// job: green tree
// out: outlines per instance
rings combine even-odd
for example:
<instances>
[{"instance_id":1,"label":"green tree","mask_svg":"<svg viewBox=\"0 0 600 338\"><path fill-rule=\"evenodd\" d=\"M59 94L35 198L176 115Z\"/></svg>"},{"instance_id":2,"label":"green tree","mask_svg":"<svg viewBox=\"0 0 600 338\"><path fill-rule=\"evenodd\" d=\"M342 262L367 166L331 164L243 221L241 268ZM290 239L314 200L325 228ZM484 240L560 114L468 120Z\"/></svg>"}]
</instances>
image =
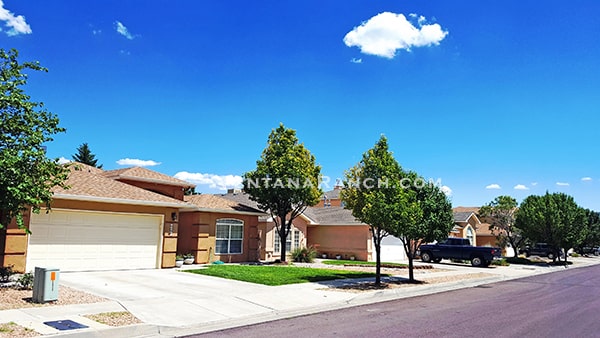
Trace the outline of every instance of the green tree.
<instances>
[{"instance_id":1,"label":"green tree","mask_svg":"<svg viewBox=\"0 0 600 338\"><path fill-rule=\"evenodd\" d=\"M270 213L281 241L281 260L286 261L286 240L291 230L293 221L297 217L308 207L318 203L322 192L319 186L321 166L315 164L315 157L298 140L295 130L289 129L281 125L270 133L266 147L263 151L255 170L247 172L243 175L243 189L253 201L257 202L259 208L265 212Z\"/></svg>"},{"instance_id":2,"label":"green tree","mask_svg":"<svg viewBox=\"0 0 600 338\"><path fill-rule=\"evenodd\" d=\"M523 236L533 242L545 242L558 249L563 249L565 253L571 248L576 247L582 243L586 236L585 219L585 213L584 209L578 206L572 197L563 193L555 193L551 194L547 192L544 196L537 196L533 195L529 196L522 202L516 215L516 225L522 232Z\"/></svg>"},{"instance_id":3,"label":"green tree","mask_svg":"<svg viewBox=\"0 0 600 338\"><path fill-rule=\"evenodd\" d=\"M3 229L1 236L6 237L6 227L14 218L19 228L25 228L23 222L23 214L30 206L34 212L39 213L41 206L50 207L52 194L51 189L56 186L66 187L64 183L68 174L68 168L58 163L58 159L52 160L46 157L44 144L53 140L52 135L66 131L59 126L59 119L53 114L45 110L42 103L32 101L22 88L27 83L27 75L23 71L30 70L47 72L45 68L41 67L38 62L30 62L18 63L18 52L14 49L7 51L0 49L0 207L0 229ZM4 243L4 239L0 237L0 243Z\"/></svg>"},{"instance_id":4,"label":"green tree","mask_svg":"<svg viewBox=\"0 0 600 338\"><path fill-rule=\"evenodd\" d=\"M412 211L413 215L418 216L411 218L414 222L397 222L395 227L390 233L400 239L403 244L409 263L409 280L414 282L413 264L413 260L419 248L421 243L429 243L435 241L441 241L447 238L449 233L454 226L454 220L451 202L443 191L437 186L431 183L425 184L424 178L418 177L415 173L410 173L409 177L412 184L410 187L415 193L417 204L413 207L418 207L420 211Z\"/></svg>"},{"instance_id":5,"label":"green tree","mask_svg":"<svg viewBox=\"0 0 600 338\"><path fill-rule=\"evenodd\" d=\"M360 162L345 172L344 187L340 194L345 208L351 210L354 217L370 227L376 254L376 274L375 285L381 285L381 243L383 239L399 229L399 224L414 224L422 215L413 190L402 188L402 180L406 174L402 169L389 150L387 140L383 135L373 148L364 153Z\"/></svg>"},{"instance_id":6,"label":"green tree","mask_svg":"<svg viewBox=\"0 0 600 338\"><path fill-rule=\"evenodd\" d=\"M97 161L98 161L95 157L95 156L91 151L87 143L83 143L76 149L77 153L73 155L72 154L72 159L77 162L85 164L101 169L103 165L102 164L98 165L97 166Z\"/></svg>"},{"instance_id":7,"label":"green tree","mask_svg":"<svg viewBox=\"0 0 600 338\"><path fill-rule=\"evenodd\" d=\"M514 256L518 256L518 249L522 246L524 239L520 231L515 225L516 214L518 203L513 197L505 195L496 197L494 200L480 208L479 214L484 221L490 224L490 229L494 235L495 234L499 244L503 246L509 243L514 250Z\"/></svg>"},{"instance_id":8,"label":"green tree","mask_svg":"<svg viewBox=\"0 0 600 338\"><path fill-rule=\"evenodd\" d=\"M589 209L585 209L584 212L585 214L584 225L586 229L585 233L585 237L582 243L579 248L581 252L581 249L585 246L593 247L600 245L600 213Z\"/></svg>"}]
</instances>

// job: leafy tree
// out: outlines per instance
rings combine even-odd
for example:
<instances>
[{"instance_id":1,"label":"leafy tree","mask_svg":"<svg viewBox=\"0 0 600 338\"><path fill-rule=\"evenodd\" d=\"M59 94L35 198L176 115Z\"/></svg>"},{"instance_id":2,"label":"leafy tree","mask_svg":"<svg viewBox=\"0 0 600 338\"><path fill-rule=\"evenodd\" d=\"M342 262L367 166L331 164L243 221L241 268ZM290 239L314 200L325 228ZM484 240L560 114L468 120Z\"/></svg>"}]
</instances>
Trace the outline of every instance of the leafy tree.
<instances>
[{"instance_id":1,"label":"leafy tree","mask_svg":"<svg viewBox=\"0 0 600 338\"><path fill-rule=\"evenodd\" d=\"M392 235L398 237L402 242L409 261L409 280L414 282L413 264L413 260L419 248L421 243L429 243L435 241L441 241L447 238L454 225L454 220L451 202L443 191L437 186L431 183L422 185L425 181L423 179L412 174L411 182L413 182L412 188L416 194L417 205L420 211L412 213L421 217L414 218L412 223L404 223L398 222L396 228L392 231Z\"/></svg>"},{"instance_id":2,"label":"leafy tree","mask_svg":"<svg viewBox=\"0 0 600 338\"><path fill-rule=\"evenodd\" d=\"M494 200L480 208L479 213L483 221L490 223L490 229L494 235L495 234L498 241L504 247L508 242L514 250L514 256L518 256L518 249L522 246L524 239L520 231L515 225L515 220L518 203L513 197L505 195L496 197Z\"/></svg>"},{"instance_id":3,"label":"leafy tree","mask_svg":"<svg viewBox=\"0 0 600 338\"><path fill-rule=\"evenodd\" d=\"M340 196L346 209L351 210L354 217L370 227L376 254L376 274L375 285L381 285L381 242L386 237L400 228L399 224L412 224L422 217L416 199L415 192L409 189L403 189L401 182L406 174L388 149L387 139L382 135L373 148L364 153L360 162L346 172L344 182L345 189L341 191Z\"/></svg>"},{"instance_id":4,"label":"leafy tree","mask_svg":"<svg viewBox=\"0 0 600 338\"><path fill-rule=\"evenodd\" d=\"M580 250L585 246L593 247L600 245L600 213L589 209L585 209L584 212L585 214L584 225L586 229L585 233L585 237L579 248Z\"/></svg>"},{"instance_id":5,"label":"leafy tree","mask_svg":"<svg viewBox=\"0 0 600 338\"><path fill-rule=\"evenodd\" d=\"M321 167L315 163L315 157L299 142L294 130L286 128L282 124L270 133L266 147L257 163L256 169L243 174L243 190L253 201L257 202L259 208L270 214L275 224L276 229L281 241L281 260L286 261L286 240L291 230L293 220L301 214L308 206L312 206L318 203L322 192L319 185Z\"/></svg>"},{"instance_id":6,"label":"leafy tree","mask_svg":"<svg viewBox=\"0 0 600 338\"><path fill-rule=\"evenodd\" d=\"M85 164L101 169L103 165L97 165L97 161L98 161L95 157L95 156L91 151L87 143L83 143L76 149L77 153L73 155L72 154L72 159L77 162L79 162Z\"/></svg>"},{"instance_id":7,"label":"leafy tree","mask_svg":"<svg viewBox=\"0 0 600 338\"><path fill-rule=\"evenodd\" d=\"M53 114L44 109L42 103L31 101L21 87L25 85L28 80L24 70L47 71L36 62L18 63L18 52L14 49L7 51L0 49L0 134L0 229L3 229L1 236L6 237L6 227L14 218L19 228L25 228L22 215L30 208L38 214L42 205L49 209L52 195L51 189L56 186L66 187L64 183L68 174L68 168L59 164L57 159L51 160L46 157L44 143L52 141L52 135L66 131L59 126L59 119ZM6 242L0 238L0 243Z\"/></svg>"},{"instance_id":8,"label":"leafy tree","mask_svg":"<svg viewBox=\"0 0 600 338\"><path fill-rule=\"evenodd\" d=\"M516 225L522 232L523 236L532 241L537 242L545 242L557 249L562 248L565 253L571 248L578 246L585 238L586 233L585 226L585 213L584 209L578 206L572 197L563 193L555 193L551 194L547 192L545 195L541 196L530 195L521 204L516 216Z\"/></svg>"}]
</instances>

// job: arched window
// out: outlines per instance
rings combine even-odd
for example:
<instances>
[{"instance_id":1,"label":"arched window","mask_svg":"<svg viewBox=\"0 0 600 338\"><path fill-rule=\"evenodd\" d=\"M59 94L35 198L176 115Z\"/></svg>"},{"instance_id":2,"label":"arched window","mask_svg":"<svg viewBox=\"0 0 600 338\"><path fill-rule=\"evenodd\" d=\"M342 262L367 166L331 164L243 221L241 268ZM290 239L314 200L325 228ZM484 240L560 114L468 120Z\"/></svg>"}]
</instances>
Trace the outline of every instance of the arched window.
<instances>
[{"instance_id":1,"label":"arched window","mask_svg":"<svg viewBox=\"0 0 600 338\"><path fill-rule=\"evenodd\" d=\"M467 236L466 234L467 239L469 239L471 245L474 245L474 239L473 230L470 226L468 227L467 228Z\"/></svg>"},{"instance_id":2,"label":"arched window","mask_svg":"<svg viewBox=\"0 0 600 338\"><path fill-rule=\"evenodd\" d=\"M216 223L216 245L215 254L241 254L243 246L243 236L244 232L243 227L243 221L235 219L218 219Z\"/></svg>"}]
</instances>

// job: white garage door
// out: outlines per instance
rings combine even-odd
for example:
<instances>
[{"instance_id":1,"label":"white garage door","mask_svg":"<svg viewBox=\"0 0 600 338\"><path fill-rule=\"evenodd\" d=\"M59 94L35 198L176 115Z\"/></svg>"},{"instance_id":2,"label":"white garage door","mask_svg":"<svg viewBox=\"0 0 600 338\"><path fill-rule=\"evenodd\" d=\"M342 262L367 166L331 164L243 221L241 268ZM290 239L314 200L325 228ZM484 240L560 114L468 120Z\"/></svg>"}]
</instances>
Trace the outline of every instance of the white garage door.
<instances>
[{"instance_id":1,"label":"white garage door","mask_svg":"<svg viewBox=\"0 0 600 338\"><path fill-rule=\"evenodd\" d=\"M38 214L32 214L30 225L31 232L27 256L27 271L34 270L35 266L58 268L62 271L77 271L152 268L157 268L159 263L159 249L161 242L161 233L162 217L154 215L126 214L102 212L92 212L57 210L53 210L47 214L43 211Z\"/></svg>"},{"instance_id":2,"label":"white garage door","mask_svg":"<svg viewBox=\"0 0 600 338\"><path fill-rule=\"evenodd\" d=\"M398 238L392 236L388 236L382 239L381 246L381 262L396 262L403 261L407 260L407 256L406 256L404 247L402 243Z\"/></svg>"}]
</instances>

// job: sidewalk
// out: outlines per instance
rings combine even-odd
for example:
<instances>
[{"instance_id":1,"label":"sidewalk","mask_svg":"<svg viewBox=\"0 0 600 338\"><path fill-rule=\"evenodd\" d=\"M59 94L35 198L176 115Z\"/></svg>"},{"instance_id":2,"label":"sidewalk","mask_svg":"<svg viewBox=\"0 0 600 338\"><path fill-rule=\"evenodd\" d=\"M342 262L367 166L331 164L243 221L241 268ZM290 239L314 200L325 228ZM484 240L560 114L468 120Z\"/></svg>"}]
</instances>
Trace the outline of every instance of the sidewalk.
<instances>
[{"instance_id":1,"label":"sidewalk","mask_svg":"<svg viewBox=\"0 0 600 338\"><path fill-rule=\"evenodd\" d=\"M0 323L13 322L36 331L43 335L51 335L55 337L170 337L205 332L332 310L471 287L528 276L564 270L564 267L548 267L515 265L485 269L450 263L434 265L446 271L433 272L421 271L415 277L421 280L443 277L483 273L482 278L462 279L444 283L416 285L389 289L358 292L346 292L333 289L329 287L343 285L348 280L339 280L315 283L296 284L273 287L206 276L184 273L174 270L140 270L109 272L63 273L60 280L63 285L108 298L110 301L100 303L30 308L0 311ZM87 314L129 311L144 323L119 327L110 327L82 316ZM68 319L90 327L71 331L59 331L42 323L48 321ZM600 257L587 258L570 258L574 263L568 269L600 264Z\"/></svg>"}]
</instances>

